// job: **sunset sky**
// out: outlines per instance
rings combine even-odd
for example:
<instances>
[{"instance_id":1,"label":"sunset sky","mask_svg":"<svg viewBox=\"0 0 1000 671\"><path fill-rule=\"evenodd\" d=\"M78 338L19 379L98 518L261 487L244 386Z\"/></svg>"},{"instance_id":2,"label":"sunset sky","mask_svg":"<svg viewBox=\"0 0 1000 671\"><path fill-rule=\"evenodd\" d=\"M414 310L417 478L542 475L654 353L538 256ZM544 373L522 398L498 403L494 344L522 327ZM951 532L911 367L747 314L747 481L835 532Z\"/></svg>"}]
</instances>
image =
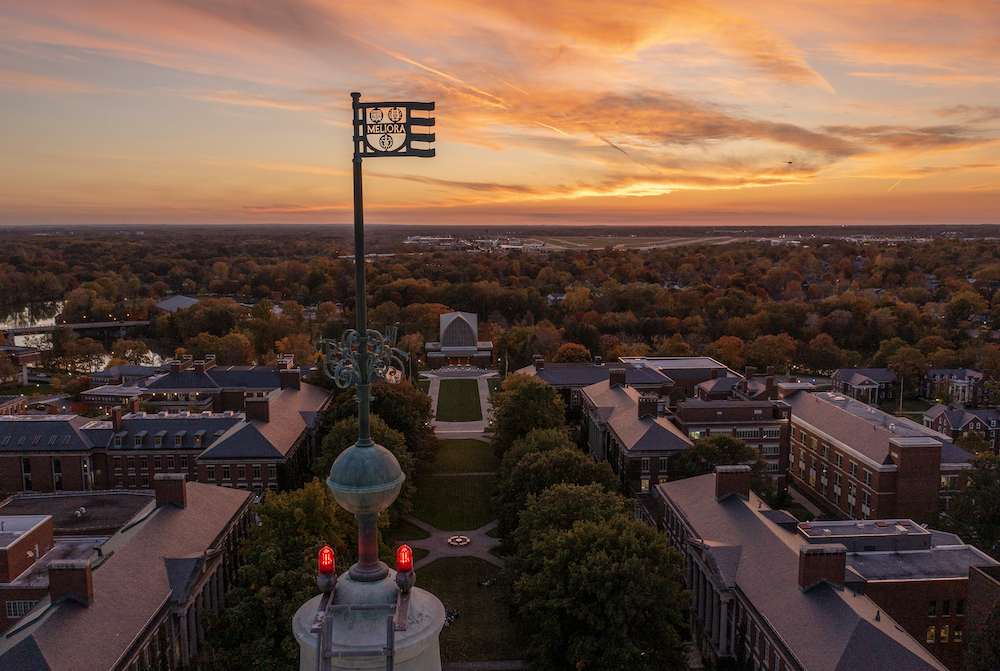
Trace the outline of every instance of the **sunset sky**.
<instances>
[{"instance_id":1,"label":"sunset sky","mask_svg":"<svg viewBox=\"0 0 1000 671\"><path fill-rule=\"evenodd\" d=\"M601 0L439 0L364 2L308 0L2 0L0 12L0 224L95 223L346 223L351 221L351 91L361 91L363 100L436 101L436 158L371 158L364 161L366 220L371 223L544 224L668 223L716 225L853 223L1000 223L1000 3L996 0Z\"/></svg>"}]
</instances>

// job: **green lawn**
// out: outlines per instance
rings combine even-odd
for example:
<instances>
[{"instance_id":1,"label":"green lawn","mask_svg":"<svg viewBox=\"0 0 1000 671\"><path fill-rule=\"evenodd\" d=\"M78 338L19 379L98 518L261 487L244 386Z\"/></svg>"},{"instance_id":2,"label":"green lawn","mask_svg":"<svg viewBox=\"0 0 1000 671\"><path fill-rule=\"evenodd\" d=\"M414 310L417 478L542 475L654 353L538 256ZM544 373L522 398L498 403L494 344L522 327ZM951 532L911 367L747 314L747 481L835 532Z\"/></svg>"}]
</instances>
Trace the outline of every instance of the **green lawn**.
<instances>
[{"instance_id":1,"label":"green lawn","mask_svg":"<svg viewBox=\"0 0 1000 671\"><path fill-rule=\"evenodd\" d=\"M28 385L11 384L7 386L0 387L0 394L7 395L23 395L30 398L51 395L55 393L51 385L44 383L32 383Z\"/></svg>"},{"instance_id":2,"label":"green lawn","mask_svg":"<svg viewBox=\"0 0 1000 671\"><path fill-rule=\"evenodd\" d=\"M436 461L424 464L423 473L428 474L474 472L492 472L497 469L499 462L493 454L493 450L489 443L473 439L440 440Z\"/></svg>"},{"instance_id":3,"label":"green lawn","mask_svg":"<svg viewBox=\"0 0 1000 671\"><path fill-rule=\"evenodd\" d=\"M499 586L478 587L478 583L499 575L500 569L480 559L472 557L440 558L417 572L417 586L429 591L439 598L448 610L456 610L461 613L449 626L443 629L440 640L442 662L466 662L522 659L523 646L507 616L506 608L499 601Z\"/></svg>"},{"instance_id":4,"label":"green lawn","mask_svg":"<svg viewBox=\"0 0 1000 671\"><path fill-rule=\"evenodd\" d=\"M455 531L476 529L495 519L496 515L492 507L491 497L495 484L494 476L418 476L415 483L417 488L412 515L440 530Z\"/></svg>"},{"instance_id":5,"label":"green lawn","mask_svg":"<svg viewBox=\"0 0 1000 671\"><path fill-rule=\"evenodd\" d=\"M489 391L491 396L496 393L499 392L503 381L500 377L494 377L487 380Z\"/></svg>"},{"instance_id":6,"label":"green lawn","mask_svg":"<svg viewBox=\"0 0 1000 671\"><path fill-rule=\"evenodd\" d=\"M417 382L419 389L425 393L429 393L430 384L430 380L421 380Z\"/></svg>"},{"instance_id":7,"label":"green lawn","mask_svg":"<svg viewBox=\"0 0 1000 671\"><path fill-rule=\"evenodd\" d=\"M441 383L437 408L437 422L456 422L477 421L482 419L482 410L480 406L478 387L478 381L473 379L443 379Z\"/></svg>"},{"instance_id":8,"label":"green lawn","mask_svg":"<svg viewBox=\"0 0 1000 671\"><path fill-rule=\"evenodd\" d=\"M392 544L413 540L420 540L429 538L429 534L422 529L413 524L402 519L399 520L385 531L384 535L387 543Z\"/></svg>"}]
</instances>

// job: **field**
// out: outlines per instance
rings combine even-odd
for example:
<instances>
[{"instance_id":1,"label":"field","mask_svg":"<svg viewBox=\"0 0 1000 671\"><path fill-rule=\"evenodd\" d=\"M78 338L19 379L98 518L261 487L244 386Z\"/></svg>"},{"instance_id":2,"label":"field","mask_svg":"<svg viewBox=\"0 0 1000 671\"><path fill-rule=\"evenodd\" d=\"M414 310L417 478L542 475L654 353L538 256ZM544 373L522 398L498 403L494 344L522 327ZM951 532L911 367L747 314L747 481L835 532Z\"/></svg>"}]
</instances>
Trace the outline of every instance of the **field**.
<instances>
[{"instance_id":1,"label":"field","mask_svg":"<svg viewBox=\"0 0 1000 671\"><path fill-rule=\"evenodd\" d=\"M482 419L482 411L479 398L478 381L473 379L443 379L441 382L437 408L436 420L440 422L458 422L477 421Z\"/></svg>"}]
</instances>

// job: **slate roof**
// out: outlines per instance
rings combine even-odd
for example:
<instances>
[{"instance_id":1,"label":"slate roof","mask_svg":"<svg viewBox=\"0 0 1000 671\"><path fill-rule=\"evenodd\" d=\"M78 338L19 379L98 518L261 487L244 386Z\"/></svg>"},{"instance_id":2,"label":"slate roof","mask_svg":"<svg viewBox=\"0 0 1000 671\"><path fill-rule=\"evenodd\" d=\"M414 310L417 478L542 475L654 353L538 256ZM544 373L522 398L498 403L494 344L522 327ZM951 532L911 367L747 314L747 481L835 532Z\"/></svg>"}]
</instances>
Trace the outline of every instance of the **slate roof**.
<instances>
[{"instance_id":1,"label":"slate roof","mask_svg":"<svg viewBox=\"0 0 1000 671\"><path fill-rule=\"evenodd\" d=\"M307 430L314 427L329 398L329 394L321 388L303 383L300 389L288 388L269 394L269 421L254 420L237 425L210 445L197 459L201 460L262 458L267 459L279 459L284 457Z\"/></svg>"},{"instance_id":2,"label":"slate roof","mask_svg":"<svg viewBox=\"0 0 1000 671\"><path fill-rule=\"evenodd\" d=\"M864 384L889 384L897 382L898 378L890 369L884 368L868 368L864 369L854 368L852 369L838 369L835 373L840 375L841 380L852 386L858 386Z\"/></svg>"},{"instance_id":3,"label":"slate roof","mask_svg":"<svg viewBox=\"0 0 1000 671\"><path fill-rule=\"evenodd\" d=\"M198 299L177 295L166 299L156 304L156 308L166 312L174 313L178 310L190 307L200 302Z\"/></svg>"},{"instance_id":4,"label":"slate roof","mask_svg":"<svg viewBox=\"0 0 1000 671\"><path fill-rule=\"evenodd\" d=\"M626 384L632 385L655 386L673 383L671 379L662 372L653 368L639 367L628 365L616 365L585 363L545 363L543 369L537 370L533 364L516 372L535 376L556 388L575 387L584 387L609 379L611 369L620 368L625 369Z\"/></svg>"},{"instance_id":5,"label":"slate roof","mask_svg":"<svg viewBox=\"0 0 1000 671\"><path fill-rule=\"evenodd\" d=\"M698 384L697 387L704 390L709 393L729 393L744 379L737 377L724 377L707 380Z\"/></svg>"},{"instance_id":6,"label":"slate roof","mask_svg":"<svg viewBox=\"0 0 1000 671\"><path fill-rule=\"evenodd\" d=\"M922 439L937 442L942 446L941 463L955 464L967 461L972 455L956 446L944 435L907 419L893 416L843 395L830 392L811 393L804 391L798 391L783 399L791 406L793 422L797 419L840 441L877 464L883 464L889 459L890 439Z\"/></svg>"},{"instance_id":7,"label":"slate roof","mask_svg":"<svg viewBox=\"0 0 1000 671\"><path fill-rule=\"evenodd\" d=\"M198 432L203 431L204 441L200 448L206 448L218 431L228 431L234 426L244 422L244 414L231 412L219 413L182 413L172 414L163 412L158 414L132 413L123 416L121 425L122 441L121 447L116 447L111 439L114 433L111 421L95 422L90 431L101 431L105 439L104 445L113 451L145 450L154 449L154 436L162 432L162 449L175 449L175 436L181 435L181 448L195 448L194 437ZM139 448L135 446L135 437L142 437L142 442Z\"/></svg>"},{"instance_id":8,"label":"slate roof","mask_svg":"<svg viewBox=\"0 0 1000 671\"><path fill-rule=\"evenodd\" d=\"M108 368L103 371L87 374L91 380L109 380L116 379L120 377L130 377L134 378L145 377L149 377L157 373L157 368L153 366L146 366L131 364L124 364Z\"/></svg>"},{"instance_id":9,"label":"slate roof","mask_svg":"<svg viewBox=\"0 0 1000 671\"><path fill-rule=\"evenodd\" d=\"M693 444L677 427L664 417L638 417L638 400L641 395L639 391L632 387L611 386L608 380L583 388L583 395L597 411L598 417L609 426L629 453L640 453L644 452L657 453L681 451Z\"/></svg>"},{"instance_id":10,"label":"slate roof","mask_svg":"<svg viewBox=\"0 0 1000 671\"><path fill-rule=\"evenodd\" d=\"M179 390L188 390L193 389L204 390L241 389L267 391L281 388L280 368L276 366L234 366L222 367L216 366L205 372L189 369L178 372L171 372L149 382L146 386L150 391Z\"/></svg>"},{"instance_id":11,"label":"slate roof","mask_svg":"<svg viewBox=\"0 0 1000 671\"><path fill-rule=\"evenodd\" d=\"M711 376L711 370L731 372L725 365L709 357L621 357L620 360L624 363L639 367L649 367L660 371L675 381L695 379L703 379Z\"/></svg>"},{"instance_id":12,"label":"slate roof","mask_svg":"<svg viewBox=\"0 0 1000 671\"><path fill-rule=\"evenodd\" d=\"M982 379L984 373L971 369L967 369L962 368L958 369L931 369L927 371L927 375L932 378L936 376L941 379L968 380L973 380L977 381Z\"/></svg>"},{"instance_id":13,"label":"slate roof","mask_svg":"<svg viewBox=\"0 0 1000 671\"><path fill-rule=\"evenodd\" d=\"M177 596L174 590L182 581L185 563L176 561L213 548L227 527L249 502L252 492L189 482L187 486L187 507L183 509L171 504L161 506L132 531L130 536L93 574L94 600L88 608L68 599L53 607L47 597L37 606L44 612L20 631L0 642L0 649L9 646L0 656L0 668L12 671L108 671L142 632L147 622L165 605Z\"/></svg>"},{"instance_id":14,"label":"slate roof","mask_svg":"<svg viewBox=\"0 0 1000 671\"><path fill-rule=\"evenodd\" d=\"M983 429L991 428L990 422L997 422L1000 418L1000 412L996 409L986 409L968 410L960 408L951 408L943 404L937 404L922 414L924 418L933 421L944 415L949 428L957 430L967 426L971 422L979 421L984 424ZM992 428L997 428L995 423Z\"/></svg>"},{"instance_id":15,"label":"slate roof","mask_svg":"<svg viewBox=\"0 0 1000 671\"><path fill-rule=\"evenodd\" d=\"M89 450L95 446L87 429L95 421L75 415L12 415L0 417L0 453L19 453L36 452L42 450L49 452L77 452Z\"/></svg>"},{"instance_id":16,"label":"slate roof","mask_svg":"<svg viewBox=\"0 0 1000 671\"><path fill-rule=\"evenodd\" d=\"M748 502L734 495L715 501L715 473L656 485L659 496L673 502L698 538L688 540L695 547L703 546L726 576L730 574L737 547L739 554L735 572L734 585L770 625L796 660L808 671L920 671L932 669L942 671L946 668L884 613L875 621L879 608L868 598L856 595L850 590L837 590L825 582L803 593L798 586L798 548L803 542L796 534L773 523L763 515L767 508L752 492Z\"/></svg>"}]
</instances>

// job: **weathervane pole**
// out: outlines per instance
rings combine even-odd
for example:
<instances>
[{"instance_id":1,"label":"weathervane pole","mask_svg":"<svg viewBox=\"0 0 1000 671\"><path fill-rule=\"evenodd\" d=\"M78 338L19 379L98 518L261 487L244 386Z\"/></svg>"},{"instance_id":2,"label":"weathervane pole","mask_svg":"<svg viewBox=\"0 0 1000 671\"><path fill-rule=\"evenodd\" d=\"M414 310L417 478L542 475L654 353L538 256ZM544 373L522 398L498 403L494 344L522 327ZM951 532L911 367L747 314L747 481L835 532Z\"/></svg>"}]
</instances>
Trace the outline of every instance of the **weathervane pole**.
<instances>
[{"instance_id":1,"label":"weathervane pole","mask_svg":"<svg viewBox=\"0 0 1000 671\"><path fill-rule=\"evenodd\" d=\"M360 93L351 93L354 136L353 176L354 180L355 288L356 330L346 330L338 341L320 338L315 345L323 354L323 371L343 389L355 385L358 405L358 442L337 456L326 481L337 502L358 519L359 560L349 570L350 578L362 582L376 582L386 577L389 568L378 559L377 522L380 513L395 500L405 479L397 460L389 450L372 442L370 430L371 379L373 375L395 383L403 380L409 355L395 348L395 328L389 329L385 335L367 328L362 171L363 157L394 156L434 157L435 149L412 147L412 142L433 143L434 133L414 132L413 127L422 129L435 125L432 117L413 117L413 110L432 111L435 103L404 102L360 103Z\"/></svg>"}]
</instances>

